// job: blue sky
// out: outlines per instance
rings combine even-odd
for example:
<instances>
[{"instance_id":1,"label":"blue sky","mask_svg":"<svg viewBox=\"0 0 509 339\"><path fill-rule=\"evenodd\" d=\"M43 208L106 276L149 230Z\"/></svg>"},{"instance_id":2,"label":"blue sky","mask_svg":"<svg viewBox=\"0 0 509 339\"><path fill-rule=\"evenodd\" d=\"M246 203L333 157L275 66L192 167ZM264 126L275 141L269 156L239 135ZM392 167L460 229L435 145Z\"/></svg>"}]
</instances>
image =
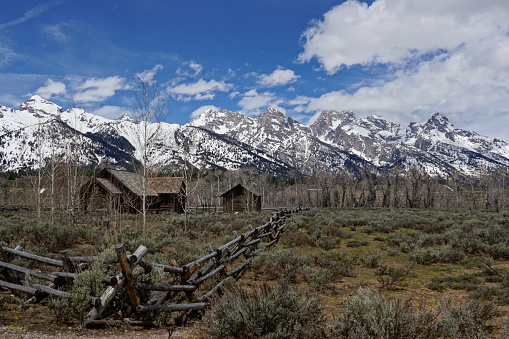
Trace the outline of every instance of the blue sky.
<instances>
[{"instance_id":1,"label":"blue sky","mask_svg":"<svg viewBox=\"0 0 509 339\"><path fill-rule=\"evenodd\" d=\"M16 108L31 95L37 94L66 108L76 106L109 118L116 118L133 108L133 82L137 74L158 81L171 109L167 121L183 124L210 106L255 116L273 106L302 123L310 123L322 109L352 109L359 119L373 113L404 124L425 121L436 111L446 114L456 126L509 141L509 3L505 0L381 0L371 1L289 0L195 0L181 1L175 0L71 1L2 0L0 14L0 104Z\"/></svg>"}]
</instances>

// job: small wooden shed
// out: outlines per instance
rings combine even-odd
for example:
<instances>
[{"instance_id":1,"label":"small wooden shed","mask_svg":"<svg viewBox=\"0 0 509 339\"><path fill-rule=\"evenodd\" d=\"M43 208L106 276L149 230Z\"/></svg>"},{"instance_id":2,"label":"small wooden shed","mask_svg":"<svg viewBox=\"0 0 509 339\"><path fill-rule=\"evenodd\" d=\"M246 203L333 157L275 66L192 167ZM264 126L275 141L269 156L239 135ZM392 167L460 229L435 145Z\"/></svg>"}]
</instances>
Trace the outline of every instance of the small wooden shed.
<instances>
[{"instance_id":1,"label":"small wooden shed","mask_svg":"<svg viewBox=\"0 0 509 339\"><path fill-rule=\"evenodd\" d=\"M80 190L81 206L83 210L117 210L129 213L134 213L142 211L144 190L143 189L143 176L137 173L125 171L104 168L96 176L83 185ZM185 206L185 185L182 177L161 177L157 178L145 178L145 187L146 207L149 212L156 212L169 211L179 213L183 213Z\"/></svg>"},{"instance_id":2,"label":"small wooden shed","mask_svg":"<svg viewBox=\"0 0 509 339\"><path fill-rule=\"evenodd\" d=\"M222 197L223 211L226 213L245 212L243 211L251 212L256 211L261 212L262 202L261 196L249 190L242 185L239 184L227 191L220 196Z\"/></svg>"}]
</instances>

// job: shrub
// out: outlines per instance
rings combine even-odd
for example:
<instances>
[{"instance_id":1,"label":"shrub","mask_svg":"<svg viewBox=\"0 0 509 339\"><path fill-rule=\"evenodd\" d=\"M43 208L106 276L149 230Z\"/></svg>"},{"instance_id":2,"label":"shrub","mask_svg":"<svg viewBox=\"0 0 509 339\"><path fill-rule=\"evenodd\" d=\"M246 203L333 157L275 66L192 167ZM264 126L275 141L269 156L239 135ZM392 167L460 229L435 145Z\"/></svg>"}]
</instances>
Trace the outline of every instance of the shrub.
<instances>
[{"instance_id":1,"label":"shrub","mask_svg":"<svg viewBox=\"0 0 509 339\"><path fill-rule=\"evenodd\" d=\"M413 267L412 266L408 266L392 267L384 264L380 264L375 270L375 274L378 276L377 280L381 283L383 288L394 290L405 285L405 280L410 273Z\"/></svg>"},{"instance_id":2,"label":"shrub","mask_svg":"<svg viewBox=\"0 0 509 339\"><path fill-rule=\"evenodd\" d=\"M426 287L432 290L441 291L445 290L447 288L458 290L464 290L471 291L477 289L482 283L481 279L470 274L466 274L453 277L432 277L430 283L427 284Z\"/></svg>"},{"instance_id":3,"label":"shrub","mask_svg":"<svg viewBox=\"0 0 509 339\"><path fill-rule=\"evenodd\" d=\"M298 272L300 267L310 264L310 258L307 256L298 254L294 249L285 249L275 248L274 250L263 252L253 260L253 266L257 271L261 271L265 274L272 278L292 283L297 281Z\"/></svg>"},{"instance_id":4,"label":"shrub","mask_svg":"<svg viewBox=\"0 0 509 339\"><path fill-rule=\"evenodd\" d=\"M331 249L339 247L340 243L339 239L337 239L328 235L325 231L323 227L319 227L313 231L309 238L309 242L315 246L326 250L331 250Z\"/></svg>"},{"instance_id":5,"label":"shrub","mask_svg":"<svg viewBox=\"0 0 509 339\"><path fill-rule=\"evenodd\" d=\"M449 298L442 301L439 308L442 315L442 325L443 331L446 337L465 338L486 338L483 332L483 328L486 322L494 317L499 315L499 312L494 303L490 302L481 302L477 300L474 300L454 305L451 299Z\"/></svg>"},{"instance_id":6,"label":"shrub","mask_svg":"<svg viewBox=\"0 0 509 339\"><path fill-rule=\"evenodd\" d=\"M215 338L297 338L312 338L314 333L324 332L317 320L321 312L318 300L314 298L289 289L286 285L271 289L264 285L261 291L250 297L244 290L227 291L221 300L212 307L210 322L212 333Z\"/></svg>"},{"instance_id":7,"label":"shrub","mask_svg":"<svg viewBox=\"0 0 509 339\"><path fill-rule=\"evenodd\" d=\"M89 306L89 296L99 297L104 293L105 287L102 281L106 275L115 276L118 270L117 258L115 249L111 248L100 253L94 261L91 268L78 274L74 279L71 302L71 307L73 315L77 320L81 320Z\"/></svg>"},{"instance_id":8,"label":"shrub","mask_svg":"<svg viewBox=\"0 0 509 339\"><path fill-rule=\"evenodd\" d=\"M355 268L358 263L358 257L349 255L345 253L341 253L329 251L322 251L317 255L313 255L314 263L323 268L328 269L336 278L338 282L341 277L349 276L352 277L355 273Z\"/></svg>"},{"instance_id":9,"label":"shrub","mask_svg":"<svg viewBox=\"0 0 509 339\"><path fill-rule=\"evenodd\" d=\"M370 243L367 242L369 241L361 240L354 239L352 240L347 241L346 246L349 247L357 247L366 246Z\"/></svg>"},{"instance_id":10,"label":"shrub","mask_svg":"<svg viewBox=\"0 0 509 339\"><path fill-rule=\"evenodd\" d=\"M409 252L409 259L414 261L419 264L428 265L432 263L435 263L440 261L440 251L434 248L429 247L431 248L418 248L414 249L410 254Z\"/></svg>"},{"instance_id":11,"label":"shrub","mask_svg":"<svg viewBox=\"0 0 509 339\"><path fill-rule=\"evenodd\" d=\"M226 230L226 225L220 221L217 221L209 227L209 231L217 235Z\"/></svg>"},{"instance_id":12,"label":"shrub","mask_svg":"<svg viewBox=\"0 0 509 339\"><path fill-rule=\"evenodd\" d=\"M334 318L331 328L331 336L335 338L394 338L421 339L436 338L440 336L440 328L437 315L431 312L414 312L411 308L409 300L397 299L391 300L387 299L381 295L368 289L360 288L355 297L344 300L344 312L340 315Z\"/></svg>"},{"instance_id":13,"label":"shrub","mask_svg":"<svg viewBox=\"0 0 509 339\"><path fill-rule=\"evenodd\" d=\"M365 266L369 268L375 268L379 266L380 260L381 257L379 253L371 252L371 251L367 253L360 258L361 261L364 265Z\"/></svg>"}]
</instances>

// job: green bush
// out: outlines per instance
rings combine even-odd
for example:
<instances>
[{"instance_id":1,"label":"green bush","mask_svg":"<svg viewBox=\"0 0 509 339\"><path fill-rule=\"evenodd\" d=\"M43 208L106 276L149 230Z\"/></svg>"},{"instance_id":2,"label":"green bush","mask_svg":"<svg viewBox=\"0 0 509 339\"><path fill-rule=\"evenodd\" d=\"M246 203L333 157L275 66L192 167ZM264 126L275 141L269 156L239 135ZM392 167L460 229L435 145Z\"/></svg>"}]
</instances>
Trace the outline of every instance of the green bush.
<instances>
[{"instance_id":1,"label":"green bush","mask_svg":"<svg viewBox=\"0 0 509 339\"><path fill-rule=\"evenodd\" d=\"M105 276L115 276L118 272L117 256L115 251L113 248L109 248L98 255L91 268L82 272L75 277L72 292L71 305L73 316L78 320L82 320L89 306L89 297L91 296L100 297L106 288L102 281Z\"/></svg>"}]
</instances>

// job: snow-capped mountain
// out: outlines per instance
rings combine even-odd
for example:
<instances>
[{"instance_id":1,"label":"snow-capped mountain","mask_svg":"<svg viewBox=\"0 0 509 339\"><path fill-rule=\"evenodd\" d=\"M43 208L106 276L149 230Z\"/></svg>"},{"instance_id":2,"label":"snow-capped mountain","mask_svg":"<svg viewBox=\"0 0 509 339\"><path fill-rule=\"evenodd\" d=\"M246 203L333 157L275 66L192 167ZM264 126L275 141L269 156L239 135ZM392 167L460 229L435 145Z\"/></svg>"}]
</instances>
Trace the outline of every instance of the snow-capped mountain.
<instances>
[{"instance_id":1,"label":"snow-capped mountain","mask_svg":"<svg viewBox=\"0 0 509 339\"><path fill-rule=\"evenodd\" d=\"M490 170L500 166L509 167L509 146L503 141L482 136L476 133L455 128L443 114L436 113L425 123L411 123L407 128L374 115L358 120L353 111L324 111L310 126L305 126L275 110L270 109L256 118L244 117L240 114L226 111L206 111L199 117L191 121L188 125L200 127L232 137L243 142L249 142L259 149L277 154L278 158L290 164L302 173L307 174L326 168L330 170L343 167L347 163L362 167L362 161L381 169L387 169L398 166L403 170L418 166L430 175L445 177L455 172L466 175L473 175L481 168ZM334 165L330 159L338 160Z\"/></svg>"},{"instance_id":2,"label":"snow-capped mountain","mask_svg":"<svg viewBox=\"0 0 509 339\"><path fill-rule=\"evenodd\" d=\"M65 111L60 107L37 96L33 96L22 104L17 111L0 105L0 162L2 171L15 171L43 166L56 159L67 161L74 158L80 165L94 168L107 160L111 166L121 168L132 168L140 163L143 142L139 139L143 132L143 124L124 115L117 120L112 120L88 113L82 109L69 109ZM163 123L150 125L149 132L154 138L150 138L149 158L151 162L167 170L176 169L175 164L187 162L201 169L236 169L248 166L256 167L261 171L276 175L287 175L293 168L282 162L249 145L201 128Z\"/></svg>"},{"instance_id":3,"label":"snow-capped mountain","mask_svg":"<svg viewBox=\"0 0 509 339\"><path fill-rule=\"evenodd\" d=\"M504 141L484 137L474 132L456 129L443 114L435 113L426 123L411 123L407 128L376 116L358 119L352 111L324 111L310 126L305 126L274 109L270 109L256 117L245 117L241 114L224 110L208 110L195 119L184 125L162 123L158 125L152 124L149 129L155 137L150 139L150 161L168 170L175 169L175 165L187 162L201 169L236 169L249 166L256 167L259 171L281 176L296 175L310 175L319 171L324 171L361 173L363 166L372 166L379 169L389 169L397 165L402 171L417 165L431 175L447 176L455 172L467 175L475 174L479 168L493 169L499 166L509 167L509 147ZM140 163L143 145L140 139L143 124L124 115L116 120L107 119L76 108L66 110L38 96L34 96L22 103L17 110L0 105L0 162L2 171L14 171L43 166L56 159L63 161L75 160L82 165L93 168L105 161L118 168L131 168Z\"/></svg>"}]
</instances>

